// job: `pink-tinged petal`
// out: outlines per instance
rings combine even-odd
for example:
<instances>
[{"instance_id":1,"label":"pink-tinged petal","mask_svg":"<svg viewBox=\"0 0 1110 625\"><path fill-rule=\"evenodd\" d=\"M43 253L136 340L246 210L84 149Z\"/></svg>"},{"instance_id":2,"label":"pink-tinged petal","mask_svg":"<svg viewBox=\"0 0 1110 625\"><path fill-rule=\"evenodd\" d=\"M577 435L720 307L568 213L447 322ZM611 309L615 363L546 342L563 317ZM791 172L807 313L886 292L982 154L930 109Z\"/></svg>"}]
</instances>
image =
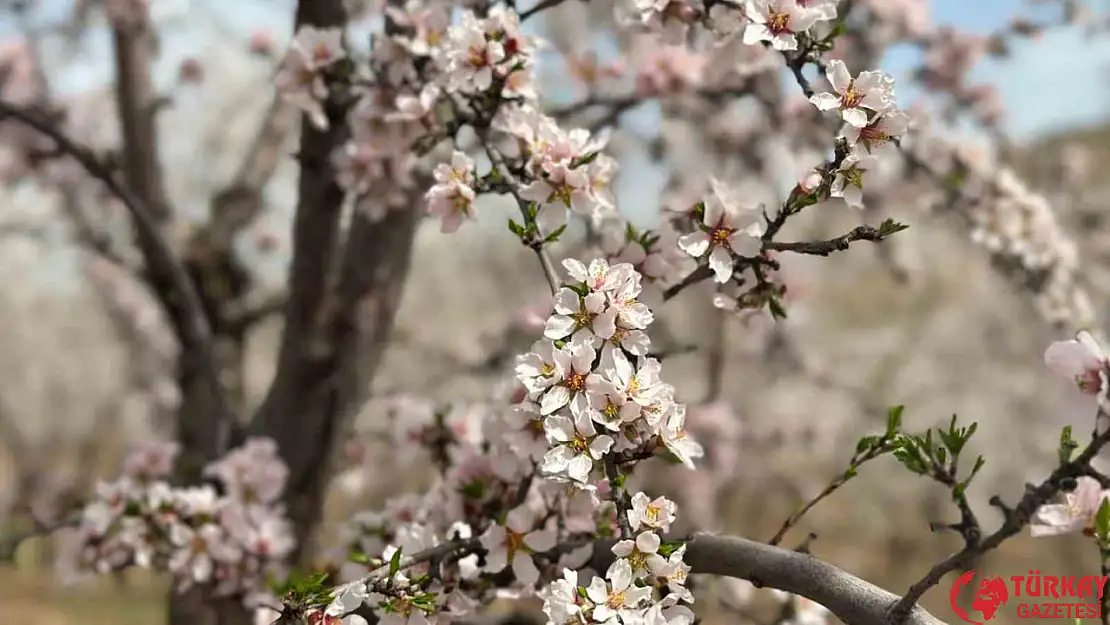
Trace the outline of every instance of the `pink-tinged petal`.
<instances>
[{"instance_id":1,"label":"pink-tinged petal","mask_svg":"<svg viewBox=\"0 0 1110 625\"><path fill-rule=\"evenodd\" d=\"M1032 537L1044 537L1065 534L1081 530L1085 524L1085 520L1074 518L1067 506L1059 504L1050 504L1038 508L1030 524L1030 532Z\"/></svg>"},{"instance_id":2,"label":"pink-tinged petal","mask_svg":"<svg viewBox=\"0 0 1110 625\"><path fill-rule=\"evenodd\" d=\"M505 528L499 525L491 525L489 529L480 537L480 544L488 551L494 551L500 546L504 545L507 535Z\"/></svg>"},{"instance_id":3,"label":"pink-tinged petal","mask_svg":"<svg viewBox=\"0 0 1110 625\"><path fill-rule=\"evenodd\" d=\"M860 108L851 108L842 111L842 117L846 123L854 127L861 128L865 127L868 121L866 113Z\"/></svg>"},{"instance_id":4,"label":"pink-tinged petal","mask_svg":"<svg viewBox=\"0 0 1110 625\"><path fill-rule=\"evenodd\" d=\"M548 551L554 548L557 542L557 534L552 530L538 530L525 535L523 543L530 549L535 552L540 553Z\"/></svg>"},{"instance_id":5,"label":"pink-tinged petal","mask_svg":"<svg viewBox=\"0 0 1110 625\"><path fill-rule=\"evenodd\" d=\"M517 579L521 583L527 586L531 586L535 584L539 577L539 572L530 555L526 553L519 552L513 555L512 568Z\"/></svg>"},{"instance_id":6,"label":"pink-tinged petal","mask_svg":"<svg viewBox=\"0 0 1110 625\"><path fill-rule=\"evenodd\" d=\"M837 109L840 103L840 99L835 94L826 92L812 96L809 100L815 107L822 111L827 111Z\"/></svg>"},{"instance_id":7,"label":"pink-tinged petal","mask_svg":"<svg viewBox=\"0 0 1110 625\"><path fill-rule=\"evenodd\" d=\"M656 552L661 544L661 540L658 534L654 532L643 532L637 536L635 543L637 548L644 553L652 553Z\"/></svg>"},{"instance_id":8,"label":"pink-tinged petal","mask_svg":"<svg viewBox=\"0 0 1110 625\"><path fill-rule=\"evenodd\" d=\"M584 454L580 454L571 459L568 465L566 473L572 479L579 482L584 483L588 480L589 474L593 467L593 460L588 456Z\"/></svg>"},{"instance_id":9,"label":"pink-tinged petal","mask_svg":"<svg viewBox=\"0 0 1110 625\"><path fill-rule=\"evenodd\" d=\"M547 319L545 323L544 336L550 339L555 340L563 339L574 331L576 323L572 317L564 315L553 315Z\"/></svg>"},{"instance_id":10,"label":"pink-tinged petal","mask_svg":"<svg viewBox=\"0 0 1110 625\"><path fill-rule=\"evenodd\" d=\"M734 232L728 239L729 248L738 255L746 257L756 257L762 250L762 241L758 236L762 234L762 227L758 227L754 228L749 225L749 228L743 231ZM757 236L751 236L754 230Z\"/></svg>"},{"instance_id":11,"label":"pink-tinged petal","mask_svg":"<svg viewBox=\"0 0 1110 625\"><path fill-rule=\"evenodd\" d=\"M688 254L696 258L704 255L709 248L710 244L710 239L709 234L699 230L695 232L684 235L679 239L679 247Z\"/></svg>"},{"instance_id":12,"label":"pink-tinged petal","mask_svg":"<svg viewBox=\"0 0 1110 625\"><path fill-rule=\"evenodd\" d=\"M771 38L771 32L765 24L754 23L746 26L743 36L743 43L747 45L753 45ZM757 15L751 15L753 20L757 19Z\"/></svg>"},{"instance_id":13,"label":"pink-tinged petal","mask_svg":"<svg viewBox=\"0 0 1110 625\"><path fill-rule=\"evenodd\" d=\"M554 204L542 204L537 214L536 219L540 232L544 235L549 235L567 223L568 212L565 206Z\"/></svg>"},{"instance_id":14,"label":"pink-tinged petal","mask_svg":"<svg viewBox=\"0 0 1110 625\"><path fill-rule=\"evenodd\" d=\"M503 547L490 550L487 554L485 558L486 565L484 570L491 572L501 572L507 565L507 550Z\"/></svg>"},{"instance_id":15,"label":"pink-tinged petal","mask_svg":"<svg viewBox=\"0 0 1110 625\"><path fill-rule=\"evenodd\" d=\"M584 308L591 313L599 313L604 310L607 302L605 293L599 292L592 292L583 299Z\"/></svg>"},{"instance_id":16,"label":"pink-tinged petal","mask_svg":"<svg viewBox=\"0 0 1110 625\"><path fill-rule=\"evenodd\" d=\"M1078 377L1083 376L1086 372L1099 367L1100 363L1087 347L1075 340L1053 342L1044 353L1045 364L1050 371L1071 381Z\"/></svg>"},{"instance_id":17,"label":"pink-tinged petal","mask_svg":"<svg viewBox=\"0 0 1110 625\"><path fill-rule=\"evenodd\" d=\"M569 276L577 282L586 282L589 278L589 270L587 266L579 260L571 258L563 260L562 264Z\"/></svg>"},{"instance_id":18,"label":"pink-tinged petal","mask_svg":"<svg viewBox=\"0 0 1110 625\"><path fill-rule=\"evenodd\" d=\"M506 520L505 524L508 529L518 534L525 533L533 529L534 523L534 516L528 508L522 506L518 506L510 511L506 516Z\"/></svg>"},{"instance_id":19,"label":"pink-tinged petal","mask_svg":"<svg viewBox=\"0 0 1110 625\"><path fill-rule=\"evenodd\" d=\"M832 60L829 65L826 75L833 88L838 94L842 94L846 92L852 80L851 75L845 63L839 60Z\"/></svg>"},{"instance_id":20,"label":"pink-tinged petal","mask_svg":"<svg viewBox=\"0 0 1110 625\"><path fill-rule=\"evenodd\" d=\"M594 320L591 326L591 329L595 335L603 339L608 339L612 337L616 330L616 322L618 311L614 308L611 308L599 314Z\"/></svg>"},{"instance_id":21,"label":"pink-tinged petal","mask_svg":"<svg viewBox=\"0 0 1110 625\"><path fill-rule=\"evenodd\" d=\"M564 287L557 292L553 299L553 307L556 313L563 315L571 315L577 313L580 308L580 302L578 294L572 290Z\"/></svg>"},{"instance_id":22,"label":"pink-tinged petal","mask_svg":"<svg viewBox=\"0 0 1110 625\"><path fill-rule=\"evenodd\" d=\"M1072 492L1067 495L1068 500L1073 502L1076 508L1086 514L1093 515L1097 512L1103 498L1103 490L1098 480L1087 476L1083 476L1076 479L1076 487Z\"/></svg>"},{"instance_id":23,"label":"pink-tinged petal","mask_svg":"<svg viewBox=\"0 0 1110 625\"><path fill-rule=\"evenodd\" d=\"M553 194L553 188L547 183L543 181L534 181L520 190L520 195L523 199L534 202L543 203L547 203Z\"/></svg>"},{"instance_id":24,"label":"pink-tinged petal","mask_svg":"<svg viewBox=\"0 0 1110 625\"><path fill-rule=\"evenodd\" d=\"M1081 331L1076 335L1076 340L1087 349L1090 354L1100 361L1104 358L1102 348L1090 333L1086 331Z\"/></svg>"},{"instance_id":25,"label":"pink-tinged petal","mask_svg":"<svg viewBox=\"0 0 1110 625\"><path fill-rule=\"evenodd\" d=\"M570 390L563 386L554 386L544 395L541 401L541 415L550 415L568 404L571 398Z\"/></svg>"},{"instance_id":26,"label":"pink-tinged petal","mask_svg":"<svg viewBox=\"0 0 1110 625\"><path fill-rule=\"evenodd\" d=\"M596 459L600 459L604 454L608 453L613 446L615 441L609 436L604 434L598 436L590 443L589 447L591 455Z\"/></svg>"},{"instance_id":27,"label":"pink-tinged petal","mask_svg":"<svg viewBox=\"0 0 1110 625\"><path fill-rule=\"evenodd\" d=\"M575 373L586 374L592 369L593 362L596 357L596 351L590 345L583 343L575 344L575 348L572 353L572 365Z\"/></svg>"},{"instance_id":28,"label":"pink-tinged petal","mask_svg":"<svg viewBox=\"0 0 1110 625\"><path fill-rule=\"evenodd\" d=\"M732 254L724 248L719 246L714 248L710 255L708 263L709 267L714 273L714 281L721 284L728 282L732 275L734 264Z\"/></svg>"},{"instance_id":29,"label":"pink-tinged petal","mask_svg":"<svg viewBox=\"0 0 1110 625\"><path fill-rule=\"evenodd\" d=\"M865 95L860 104L863 107L879 112L885 111L893 105L893 101L886 97L880 91L871 91Z\"/></svg>"}]
</instances>

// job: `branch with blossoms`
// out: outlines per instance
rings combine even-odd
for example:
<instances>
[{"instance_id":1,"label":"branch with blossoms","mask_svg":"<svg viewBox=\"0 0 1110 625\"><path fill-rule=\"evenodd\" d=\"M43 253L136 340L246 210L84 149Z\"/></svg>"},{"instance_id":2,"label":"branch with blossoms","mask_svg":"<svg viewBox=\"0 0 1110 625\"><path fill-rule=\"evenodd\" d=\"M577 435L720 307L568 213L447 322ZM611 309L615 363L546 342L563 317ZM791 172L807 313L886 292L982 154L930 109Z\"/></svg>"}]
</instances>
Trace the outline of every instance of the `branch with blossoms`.
<instances>
[{"instance_id":1,"label":"branch with blossoms","mask_svg":"<svg viewBox=\"0 0 1110 625\"><path fill-rule=\"evenodd\" d=\"M264 431L281 404L302 407L295 385L311 384L326 406L273 433L283 450L316 438L333 440L349 407L350 354L359 335L356 305L390 297L362 287L365 274L404 273L410 248L400 245L395 265L382 253L370 269L358 269L360 244L378 251L394 240L410 240L416 223L410 198L423 192L427 211L450 233L477 216L479 196L508 196L518 211L508 230L534 254L554 299L538 342L516 361L517 398L477 407L478 424L456 429L448 417L434 412L412 440L427 450L438 472L428 493L391 500L383 513L359 517L344 564L334 575L283 575L284 561L296 549L277 498L286 479L271 442L249 441L210 470L217 485L176 488L142 472L106 489L84 509L79 533L85 565L99 571L133 565L170 569L181 586L196 584L259 606L262 594L284 622L384 621L414 625L467 618L497 597L540 595L551 624L687 625L694 621L689 574L734 576L814 600L848 623L939 622L916 604L922 593L970 557L997 546L1029 525L1049 526L1051 499L1067 488L1069 479L1099 479L1088 462L1106 441L1097 430L1087 448L1009 509L1002 528L986 537L964 495L982 462L965 471L957 463L974 426L908 435L894 418L885 433L862 439L846 473L824 492L830 495L864 463L884 454L949 489L962 519L952 526L968 543L901 596L879 589L805 553L706 533L675 536L676 503L629 485L641 463L661 457L692 469L705 450L690 436L686 407L665 380L648 331L664 302L702 281L715 283L714 304L725 309L785 315L778 252L827 256L858 241L880 242L905 227L892 220L818 241L783 241L790 218L832 199L862 208L865 182L909 127L908 115L896 105L893 80L879 71L850 72L846 63L824 63L820 56L833 46L846 9L829 0L751 0L738 2L619 3L620 27L675 43L699 33L718 43L780 52L813 106L841 120L839 135L820 144L830 156L771 208L749 201L726 176L710 177L708 192L681 205L658 228L636 229L619 216L611 187L618 163L606 153L606 136L587 129L566 129L540 108L533 75L538 42L521 30L521 21L561 3L545 1L519 15L513 5L456 8L446 4L391 5L366 57L345 47L340 3L300 3L298 33L274 81L282 99L306 114L293 275L278 377L291 385L274 387L252 428ZM567 231L568 213L589 219L602 250L556 263L550 246ZM325 444L298 459L296 488L323 480L329 453ZM1081 388L1105 387L1102 353L1079 359ZM818 94L802 73L809 63L825 69L832 91ZM633 104L628 98L613 100L605 126ZM340 223L347 208L355 215L345 239ZM814 502L786 521L784 532L797 523ZM338 263L339 293L327 290ZM723 89L713 96L739 96L744 90ZM269 574L285 578L266 589Z\"/></svg>"}]
</instances>

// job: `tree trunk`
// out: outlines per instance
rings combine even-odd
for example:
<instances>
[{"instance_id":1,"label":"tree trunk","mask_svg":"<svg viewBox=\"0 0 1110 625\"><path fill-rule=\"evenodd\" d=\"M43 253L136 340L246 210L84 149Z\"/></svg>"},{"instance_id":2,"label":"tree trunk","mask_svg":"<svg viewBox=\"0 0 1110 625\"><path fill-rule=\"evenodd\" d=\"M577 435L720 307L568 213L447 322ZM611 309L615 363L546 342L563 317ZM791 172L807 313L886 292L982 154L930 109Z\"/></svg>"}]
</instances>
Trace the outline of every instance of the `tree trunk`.
<instances>
[{"instance_id":1,"label":"tree trunk","mask_svg":"<svg viewBox=\"0 0 1110 625\"><path fill-rule=\"evenodd\" d=\"M357 216L352 225L338 286L329 306L325 334L313 341L311 331L286 344L299 353L299 358L288 360L284 371L280 371L249 432L275 438L290 472L285 498L298 543L293 562L308 565L314 552L311 540L322 518L324 497L335 466L336 448L365 397L385 351L409 269L419 212L411 207L392 212L378 224Z\"/></svg>"}]
</instances>

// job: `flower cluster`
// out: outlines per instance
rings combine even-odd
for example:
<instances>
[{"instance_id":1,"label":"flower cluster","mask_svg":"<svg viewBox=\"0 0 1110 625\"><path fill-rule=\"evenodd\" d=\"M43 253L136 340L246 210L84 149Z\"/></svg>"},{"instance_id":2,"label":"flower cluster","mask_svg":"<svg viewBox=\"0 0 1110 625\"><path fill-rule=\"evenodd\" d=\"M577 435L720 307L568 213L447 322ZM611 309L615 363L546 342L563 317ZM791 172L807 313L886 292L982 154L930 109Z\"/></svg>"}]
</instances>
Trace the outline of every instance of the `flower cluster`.
<instances>
[{"instance_id":1,"label":"flower cluster","mask_svg":"<svg viewBox=\"0 0 1110 625\"><path fill-rule=\"evenodd\" d=\"M897 108L894 93L894 79L882 71L864 71L854 78L842 61L832 60L827 67L826 77L834 91L812 95L810 101L821 111L836 111L845 123L838 137L847 143L848 150L835 170L829 193L833 197L843 198L846 203L856 208L863 208L863 174L876 167L877 160L872 151L896 140L908 131L910 123L909 115Z\"/></svg>"},{"instance_id":2,"label":"flower cluster","mask_svg":"<svg viewBox=\"0 0 1110 625\"><path fill-rule=\"evenodd\" d=\"M266 577L282 574L285 557L294 549L293 535L280 501L288 470L277 455L277 445L270 439L254 438L208 467L205 472L214 482L199 486L175 487L166 482L179 448L173 443L153 444L133 451L125 461L122 474L116 481L98 483L94 498L85 505L71 541L69 556L62 561L77 573L105 573L133 565L171 572L179 590L195 585L210 586L219 595L242 596L246 601L266 594Z\"/></svg>"},{"instance_id":3,"label":"flower cluster","mask_svg":"<svg viewBox=\"0 0 1110 625\"><path fill-rule=\"evenodd\" d=\"M647 354L651 344L644 331L654 318L650 309L638 300L642 277L628 264L610 265L599 258L587 265L569 258L563 265L574 282L556 292L554 314L547 320L543 339L518 361L517 375L530 394L521 408L542 416L544 429L553 447L546 454L541 467L546 475L586 486L605 455L639 449L645 445L661 443L684 464L692 468L694 459L702 455L702 448L685 434L685 406L674 401L674 387L660 380L660 362Z\"/></svg>"},{"instance_id":4,"label":"flower cluster","mask_svg":"<svg viewBox=\"0 0 1110 625\"><path fill-rule=\"evenodd\" d=\"M631 265L569 259L562 263L570 279L558 292L544 328L544 338L516 361L517 389L510 394L510 403L457 406L448 411L412 404L395 430L401 438L419 443L438 461L439 477L427 494L392 498L382 512L359 514L348 529L348 549L362 555L340 572L348 582L337 588L324 616L358 622L352 613L366 603L385 621L446 622L469 615L492 589L488 581L512 570L511 584L499 583L500 593L531 594L540 591L552 622L672 622L691 623L692 615L684 605L694 599L684 584L689 568L682 560L685 546L664 540L676 517L676 504L664 498L626 492L622 484L632 465L663 450L691 468L704 451L685 431L685 407L674 400L675 389L660 379L660 363L646 354L651 342L644 331L653 320L653 312L639 301L642 277ZM606 575L587 579L594 554L590 538L619 535ZM429 551L455 555L447 559L421 557Z\"/></svg>"},{"instance_id":5,"label":"flower cluster","mask_svg":"<svg viewBox=\"0 0 1110 625\"><path fill-rule=\"evenodd\" d=\"M312 26L305 26L300 29L288 50L274 79L276 90L288 101L304 111L315 126L324 129L328 128L330 122L323 108L329 94L325 73L346 56L341 31L330 29L319 29Z\"/></svg>"}]
</instances>

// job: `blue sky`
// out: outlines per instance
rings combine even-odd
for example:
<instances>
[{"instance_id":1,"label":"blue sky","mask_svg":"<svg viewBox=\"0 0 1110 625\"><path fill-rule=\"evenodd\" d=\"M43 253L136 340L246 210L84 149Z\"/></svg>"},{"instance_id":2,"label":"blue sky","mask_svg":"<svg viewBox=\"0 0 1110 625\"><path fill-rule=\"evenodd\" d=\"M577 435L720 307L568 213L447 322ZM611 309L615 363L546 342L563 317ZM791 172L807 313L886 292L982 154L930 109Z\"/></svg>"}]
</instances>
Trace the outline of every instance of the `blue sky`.
<instances>
[{"instance_id":1,"label":"blue sky","mask_svg":"<svg viewBox=\"0 0 1110 625\"><path fill-rule=\"evenodd\" d=\"M974 70L975 80L994 84L1000 89L1007 107L1006 128L1019 140L1066 127L1098 122L1110 113L1110 37L1103 36L1088 40L1076 29L1061 29L1018 47L1012 57L1004 61L985 61ZM986 34L997 28L1007 17L1017 14L1035 17L1055 17L1059 12L1049 7L1034 7L1026 0L932 0L933 13L936 23L955 25L965 31ZM886 69L901 79L916 59L909 50L896 50L883 62ZM903 88L902 93L910 96L913 91ZM1106 4L1095 0L1092 5Z\"/></svg>"}]
</instances>

